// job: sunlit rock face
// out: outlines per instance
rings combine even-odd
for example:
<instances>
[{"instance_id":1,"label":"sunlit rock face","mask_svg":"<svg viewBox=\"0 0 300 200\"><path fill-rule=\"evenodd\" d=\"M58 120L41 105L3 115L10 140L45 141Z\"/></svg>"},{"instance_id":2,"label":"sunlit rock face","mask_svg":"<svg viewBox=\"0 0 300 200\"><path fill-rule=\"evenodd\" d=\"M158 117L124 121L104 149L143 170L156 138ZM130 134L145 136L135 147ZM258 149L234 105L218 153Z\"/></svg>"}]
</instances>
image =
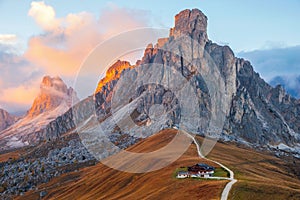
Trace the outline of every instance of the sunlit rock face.
<instances>
[{"instance_id":1,"label":"sunlit rock face","mask_svg":"<svg viewBox=\"0 0 300 200\"><path fill-rule=\"evenodd\" d=\"M111 66L107 71L105 77L99 82L95 93L101 92L102 91L102 87L106 85L108 83L114 80L115 80L119 79L121 74L123 70L128 69L134 67L132 66L131 66L129 62L125 61L121 61L119 60Z\"/></svg>"}]
</instances>

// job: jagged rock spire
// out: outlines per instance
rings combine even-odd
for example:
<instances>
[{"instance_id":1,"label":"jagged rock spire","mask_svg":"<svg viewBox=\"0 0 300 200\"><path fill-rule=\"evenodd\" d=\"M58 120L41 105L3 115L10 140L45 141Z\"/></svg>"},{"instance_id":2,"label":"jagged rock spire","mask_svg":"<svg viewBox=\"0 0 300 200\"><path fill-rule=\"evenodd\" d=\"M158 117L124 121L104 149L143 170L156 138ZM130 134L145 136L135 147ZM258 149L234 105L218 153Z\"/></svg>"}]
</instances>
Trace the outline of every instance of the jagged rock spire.
<instances>
[{"instance_id":1,"label":"jagged rock spire","mask_svg":"<svg viewBox=\"0 0 300 200\"><path fill-rule=\"evenodd\" d=\"M200 10L196 9L191 10L187 9L180 12L180 13L175 16L175 27L171 29L170 34L170 36L178 37L182 35L188 35L192 37L193 39L197 39L201 38L204 42L208 41L207 30L207 18Z\"/></svg>"}]
</instances>

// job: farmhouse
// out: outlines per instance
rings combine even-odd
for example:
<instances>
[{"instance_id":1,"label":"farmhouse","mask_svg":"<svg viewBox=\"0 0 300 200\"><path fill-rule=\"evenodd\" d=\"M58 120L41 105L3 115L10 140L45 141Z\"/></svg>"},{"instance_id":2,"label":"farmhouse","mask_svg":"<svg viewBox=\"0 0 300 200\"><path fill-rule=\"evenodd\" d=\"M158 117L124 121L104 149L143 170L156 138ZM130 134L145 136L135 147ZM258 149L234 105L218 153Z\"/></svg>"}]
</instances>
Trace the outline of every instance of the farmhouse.
<instances>
[{"instance_id":1,"label":"farmhouse","mask_svg":"<svg viewBox=\"0 0 300 200\"><path fill-rule=\"evenodd\" d=\"M208 178L213 176L215 168L206 164L202 163L198 163L198 164L188 167L187 166L187 171L179 171L177 175L177 178L186 178L190 177L195 178Z\"/></svg>"}]
</instances>

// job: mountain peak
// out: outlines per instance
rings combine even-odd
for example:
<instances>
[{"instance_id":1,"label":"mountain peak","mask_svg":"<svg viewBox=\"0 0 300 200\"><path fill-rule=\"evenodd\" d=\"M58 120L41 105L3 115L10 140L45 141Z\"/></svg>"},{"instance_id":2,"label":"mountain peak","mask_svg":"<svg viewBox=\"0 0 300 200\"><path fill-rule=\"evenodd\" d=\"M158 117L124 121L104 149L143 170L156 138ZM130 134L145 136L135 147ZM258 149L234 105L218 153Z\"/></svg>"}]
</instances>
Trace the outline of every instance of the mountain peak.
<instances>
[{"instance_id":1,"label":"mountain peak","mask_svg":"<svg viewBox=\"0 0 300 200\"><path fill-rule=\"evenodd\" d=\"M174 36L175 38L182 35L188 35L192 36L201 34L204 38L206 41L207 39L207 18L199 9L195 9L191 10L187 9L180 12L180 13L175 16L175 27L171 29L170 36Z\"/></svg>"},{"instance_id":2,"label":"mountain peak","mask_svg":"<svg viewBox=\"0 0 300 200\"><path fill-rule=\"evenodd\" d=\"M44 76L40 85L40 87L41 89L54 88L54 89L65 93L68 89L67 87L61 78L57 76L52 78L53 77L47 76L45 76L45 78Z\"/></svg>"},{"instance_id":3,"label":"mountain peak","mask_svg":"<svg viewBox=\"0 0 300 200\"><path fill-rule=\"evenodd\" d=\"M73 100L77 101L78 99L76 93L73 89L74 88L68 88L61 78L59 77L55 77L45 76L45 78L44 76L40 85L40 91L39 95L35 98L34 102L31 108L28 112L28 117L33 117L38 115L46 111L52 110L54 109L63 103L65 103L69 108L71 105Z\"/></svg>"}]
</instances>

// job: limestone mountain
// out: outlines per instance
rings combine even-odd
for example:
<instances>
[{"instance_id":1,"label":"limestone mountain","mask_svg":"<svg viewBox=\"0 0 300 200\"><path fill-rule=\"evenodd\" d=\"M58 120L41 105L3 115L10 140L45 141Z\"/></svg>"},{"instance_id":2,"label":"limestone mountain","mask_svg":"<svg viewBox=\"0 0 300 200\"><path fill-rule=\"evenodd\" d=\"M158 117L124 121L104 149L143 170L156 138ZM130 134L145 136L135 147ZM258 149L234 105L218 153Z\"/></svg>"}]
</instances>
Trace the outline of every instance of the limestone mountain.
<instances>
[{"instance_id":1,"label":"limestone mountain","mask_svg":"<svg viewBox=\"0 0 300 200\"><path fill-rule=\"evenodd\" d=\"M95 96L87 98L48 125L41 131L41 135L46 138L58 137L73 129L80 124L89 125L79 127L83 133L92 134L85 138L91 138L94 134L100 134L95 125L95 113L101 128L113 141L122 138L121 142L116 142L123 148L130 145L140 137L147 137L167 127L180 127L197 134L204 135L209 132L212 124L221 130L220 139L233 141L257 148L267 149L281 153L292 153L296 156L300 156L300 102L284 92L282 87L274 88L264 81L254 70L250 62L236 57L229 46L221 46L209 40L207 33L207 17L198 9L181 11L175 18L175 26L170 31L169 37L160 39L156 45L148 45L141 61L132 67L126 62L119 61L108 70L109 76L100 81ZM221 105L213 105L218 99L222 99ZM105 157L105 151L99 157ZM224 119L217 116L224 114ZM90 143L96 147L98 144ZM114 79L108 78L113 75Z\"/></svg>"},{"instance_id":2,"label":"limestone mountain","mask_svg":"<svg viewBox=\"0 0 300 200\"><path fill-rule=\"evenodd\" d=\"M6 111L2 109L0 109L0 131L1 131L7 128L13 124L17 121L17 118L16 117L11 115Z\"/></svg>"},{"instance_id":3,"label":"limestone mountain","mask_svg":"<svg viewBox=\"0 0 300 200\"><path fill-rule=\"evenodd\" d=\"M23 146L41 140L39 133L41 129L42 129L53 120L54 120L59 116L63 114L72 106L72 102L76 103L78 100L76 93L72 88L68 88L64 82L58 77L52 78L48 76L45 76L42 81L40 85L40 92L37 97L36 97L32 106L25 116L16 123L1 132L0 133L1 144L3 149Z\"/></svg>"}]
</instances>

